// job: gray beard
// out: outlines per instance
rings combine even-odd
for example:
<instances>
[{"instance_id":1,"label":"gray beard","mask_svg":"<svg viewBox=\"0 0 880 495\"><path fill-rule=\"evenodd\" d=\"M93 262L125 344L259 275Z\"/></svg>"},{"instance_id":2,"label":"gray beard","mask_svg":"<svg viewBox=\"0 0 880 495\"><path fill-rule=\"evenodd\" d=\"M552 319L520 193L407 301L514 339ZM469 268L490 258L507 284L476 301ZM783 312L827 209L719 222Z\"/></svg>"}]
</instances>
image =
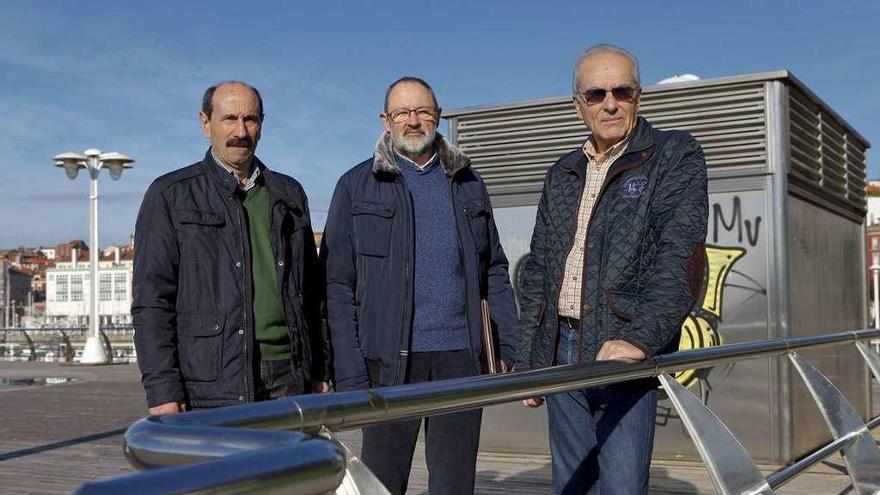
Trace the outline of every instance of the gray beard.
<instances>
[{"instance_id":1,"label":"gray beard","mask_svg":"<svg viewBox=\"0 0 880 495\"><path fill-rule=\"evenodd\" d=\"M395 147L400 153L409 157L416 157L423 154L431 149L436 136L436 130L418 138L414 137L396 136L392 132L392 142Z\"/></svg>"}]
</instances>

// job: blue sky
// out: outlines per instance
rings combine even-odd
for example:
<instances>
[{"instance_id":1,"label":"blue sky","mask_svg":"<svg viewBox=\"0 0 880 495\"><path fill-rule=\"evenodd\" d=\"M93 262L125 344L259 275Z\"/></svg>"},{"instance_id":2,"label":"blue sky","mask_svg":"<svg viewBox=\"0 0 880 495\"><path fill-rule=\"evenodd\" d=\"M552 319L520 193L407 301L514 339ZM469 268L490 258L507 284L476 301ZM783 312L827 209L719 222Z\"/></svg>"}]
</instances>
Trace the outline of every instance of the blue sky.
<instances>
[{"instance_id":1,"label":"blue sky","mask_svg":"<svg viewBox=\"0 0 880 495\"><path fill-rule=\"evenodd\" d=\"M618 43L640 57L643 83L649 84L676 73L691 72L705 78L789 68L873 144L880 147L880 2L678 2L442 1L423 0L419 2L200 2L36 1L4 3L0 24L0 148L6 151L0 162L0 246L52 245L74 238L88 239L88 181L83 175L71 182L50 162L55 153L92 147L128 154L137 161L118 183L101 177L101 245L124 241L131 232L143 192L156 176L199 160L207 149L196 116L203 88L219 80L246 79L263 92L267 115L258 154L270 167L299 178L310 197L316 229L320 229L338 175L369 155L380 130L378 118L386 85L403 74L423 77L434 86L443 107L450 108L568 94L572 61L584 47L600 42ZM880 167L871 151L869 176L880 178Z\"/></svg>"}]
</instances>

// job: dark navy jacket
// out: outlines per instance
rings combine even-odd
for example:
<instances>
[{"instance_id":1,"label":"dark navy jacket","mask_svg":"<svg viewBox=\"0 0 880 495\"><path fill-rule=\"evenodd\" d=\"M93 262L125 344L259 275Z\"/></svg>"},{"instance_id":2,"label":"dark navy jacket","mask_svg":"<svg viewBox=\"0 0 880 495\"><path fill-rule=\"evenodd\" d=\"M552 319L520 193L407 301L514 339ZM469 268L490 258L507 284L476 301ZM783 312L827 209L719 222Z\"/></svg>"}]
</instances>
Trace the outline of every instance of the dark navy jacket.
<instances>
[{"instance_id":1,"label":"dark navy jacket","mask_svg":"<svg viewBox=\"0 0 880 495\"><path fill-rule=\"evenodd\" d=\"M332 338L336 391L403 383L409 356L413 309L414 226L412 200L394 158L388 133L378 140L374 157L351 169L340 178L334 193L321 246L321 257L326 262L327 300L327 318ZM500 244L487 191L479 174L471 168L467 157L438 135L435 146L450 185L465 281L467 323L475 371L479 370L482 351L480 298L487 298L493 325L497 327L502 357L509 361L515 353L516 308L508 273L508 262Z\"/></svg>"},{"instance_id":2,"label":"dark navy jacket","mask_svg":"<svg viewBox=\"0 0 880 495\"><path fill-rule=\"evenodd\" d=\"M218 167L208 151L204 160L156 179L145 194L136 224L132 313L135 330L134 339L149 406L185 400L193 407L212 407L254 401L254 347L250 245L245 216L235 178ZM293 365L304 372L307 389L309 381L325 379L327 342L322 336L320 308L323 292L306 197L300 184L289 176L272 172L256 159L269 194L271 243L275 252L277 277L289 331Z\"/></svg>"},{"instance_id":3,"label":"dark navy jacket","mask_svg":"<svg viewBox=\"0 0 880 495\"><path fill-rule=\"evenodd\" d=\"M694 138L684 131L657 131L643 118L639 118L627 150L610 168L594 206L585 241L578 362L593 361L604 342L617 339L629 341L650 356L677 349L681 325L698 296L704 268L708 202L706 167L702 150ZM548 171L538 208L530 255L520 278L521 284L518 369L552 366L558 337L558 300L567 255L573 247L579 204L585 181L587 161L582 149L578 148L562 157Z\"/></svg>"}]
</instances>

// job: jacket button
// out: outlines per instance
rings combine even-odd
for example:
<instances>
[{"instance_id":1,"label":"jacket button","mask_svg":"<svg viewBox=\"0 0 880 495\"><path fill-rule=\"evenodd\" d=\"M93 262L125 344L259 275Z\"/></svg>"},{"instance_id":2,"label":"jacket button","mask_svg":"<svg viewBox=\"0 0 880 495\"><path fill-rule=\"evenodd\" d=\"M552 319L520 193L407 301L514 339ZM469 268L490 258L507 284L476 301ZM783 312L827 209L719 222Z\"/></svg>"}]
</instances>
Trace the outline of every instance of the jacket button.
<instances>
[{"instance_id":1,"label":"jacket button","mask_svg":"<svg viewBox=\"0 0 880 495\"><path fill-rule=\"evenodd\" d=\"M242 335L244 334L244 330L243 329L239 329L238 332L241 336Z\"/></svg>"},{"instance_id":2,"label":"jacket button","mask_svg":"<svg viewBox=\"0 0 880 495\"><path fill-rule=\"evenodd\" d=\"M284 261L282 260L283 261L278 261L278 266L284 266Z\"/></svg>"},{"instance_id":3,"label":"jacket button","mask_svg":"<svg viewBox=\"0 0 880 495\"><path fill-rule=\"evenodd\" d=\"M219 324L215 324L214 326L214 330L219 330L220 327Z\"/></svg>"},{"instance_id":4,"label":"jacket button","mask_svg":"<svg viewBox=\"0 0 880 495\"><path fill-rule=\"evenodd\" d=\"M592 310L592 305L589 303L585 303L583 307L583 311L586 312L588 312Z\"/></svg>"},{"instance_id":5,"label":"jacket button","mask_svg":"<svg viewBox=\"0 0 880 495\"><path fill-rule=\"evenodd\" d=\"M237 267L241 267L242 263L239 261L235 263L236 268Z\"/></svg>"},{"instance_id":6,"label":"jacket button","mask_svg":"<svg viewBox=\"0 0 880 495\"><path fill-rule=\"evenodd\" d=\"M241 396L241 394L238 398L239 401L243 401L245 400L244 396Z\"/></svg>"}]
</instances>

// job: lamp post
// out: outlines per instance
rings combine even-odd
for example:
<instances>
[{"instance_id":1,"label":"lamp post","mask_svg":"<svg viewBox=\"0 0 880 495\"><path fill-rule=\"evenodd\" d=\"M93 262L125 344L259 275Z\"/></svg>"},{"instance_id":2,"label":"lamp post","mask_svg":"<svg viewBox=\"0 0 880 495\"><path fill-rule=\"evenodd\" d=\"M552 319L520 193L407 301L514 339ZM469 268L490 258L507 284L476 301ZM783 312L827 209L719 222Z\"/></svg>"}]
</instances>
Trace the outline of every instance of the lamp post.
<instances>
[{"instance_id":1,"label":"lamp post","mask_svg":"<svg viewBox=\"0 0 880 495\"><path fill-rule=\"evenodd\" d=\"M110 362L100 338L98 303L99 295L98 262L99 258L98 231L98 191L97 180L100 169L107 168L113 180L118 180L121 176L123 170L131 167L134 160L125 155L116 152L104 153L96 149L87 149L81 154L73 152L62 153L54 157L55 165L64 169L69 179L75 179L80 169L88 170L91 182L90 195L90 305L89 321L90 329L80 363L85 364L102 364Z\"/></svg>"}]
</instances>

